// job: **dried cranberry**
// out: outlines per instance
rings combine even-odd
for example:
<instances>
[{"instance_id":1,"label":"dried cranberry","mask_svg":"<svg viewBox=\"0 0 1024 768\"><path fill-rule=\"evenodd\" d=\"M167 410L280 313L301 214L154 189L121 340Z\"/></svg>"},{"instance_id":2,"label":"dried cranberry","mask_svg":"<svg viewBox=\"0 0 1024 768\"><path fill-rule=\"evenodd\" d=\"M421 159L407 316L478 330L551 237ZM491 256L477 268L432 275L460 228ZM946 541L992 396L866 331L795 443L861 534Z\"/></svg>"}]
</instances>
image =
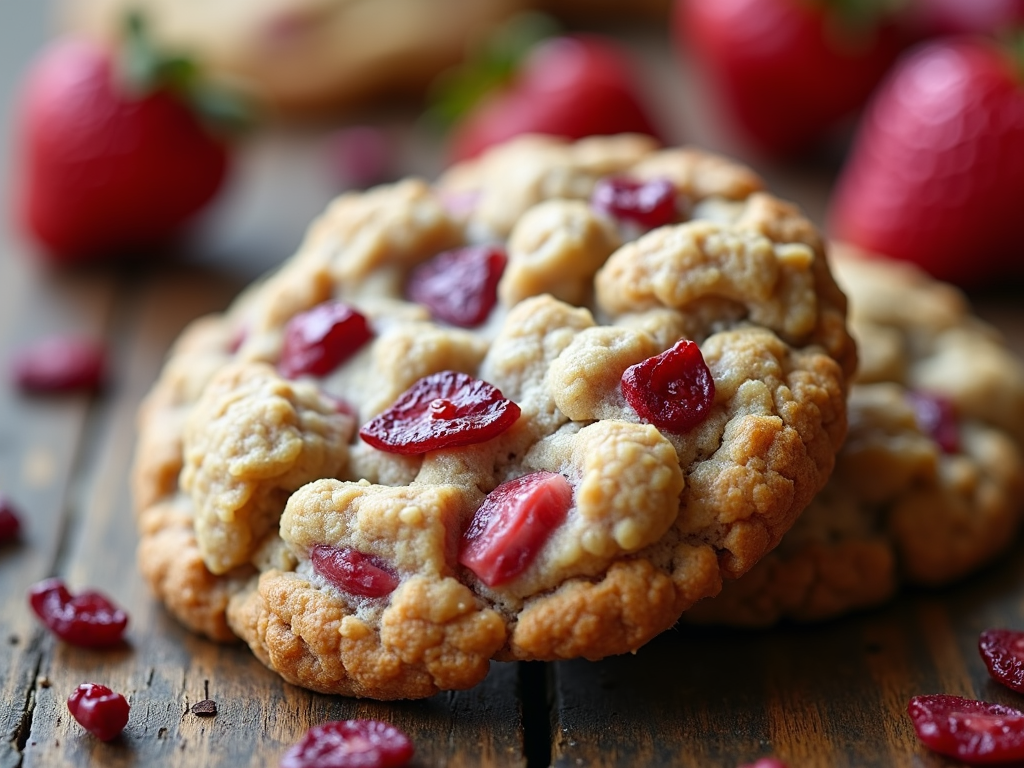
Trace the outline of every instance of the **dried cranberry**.
<instances>
[{"instance_id":1,"label":"dried cranberry","mask_svg":"<svg viewBox=\"0 0 1024 768\"><path fill-rule=\"evenodd\" d=\"M947 695L929 695L911 698L907 708L918 737L928 748L941 754L975 764L1011 762L1024 759L1024 713L1006 706Z\"/></svg>"},{"instance_id":2,"label":"dried cranberry","mask_svg":"<svg viewBox=\"0 0 1024 768\"><path fill-rule=\"evenodd\" d=\"M108 741L120 734L129 719L129 705L122 694L116 693L106 686L92 683L83 683L77 687L67 700L68 709L77 722L89 732L101 740Z\"/></svg>"},{"instance_id":3,"label":"dried cranberry","mask_svg":"<svg viewBox=\"0 0 1024 768\"><path fill-rule=\"evenodd\" d=\"M11 541L15 539L20 535L21 525L20 519L13 505L4 497L0 495L0 544L7 541Z\"/></svg>"},{"instance_id":4,"label":"dried cranberry","mask_svg":"<svg viewBox=\"0 0 1024 768\"><path fill-rule=\"evenodd\" d=\"M618 219L635 223L647 229L651 229L671 223L676 219L676 192L673 184L668 179L654 179L647 181L639 181L616 177L599 179L591 196L591 205L599 211Z\"/></svg>"},{"instance_id":5,"label":"dried cranberry","mask_svg":"<svg viewBox=\"0 0 1024 768\"><path fill-rule=\"evenodd\" d=\"M61 578L51 578L33 585L29 592L29 601L33 610L48 628L61 639L71 644L86 647L102 647L114 645L120 642L128 621L127 614L102 594L92 591L84 591L74 596L69 592Z\"/></svg>"},{"instance_id":6,"label":"dried cranberry","mask_svg":"<svg viewBox=\"0 0 1024 768\"><path fill-rule=\"evenodd\" d=\"M999 682L1016 691L1024 693L1024 632L1005 629L991 629L982 632L979 638L979 652L991 676Z\"/></svg>"},{"instance_id":7,"label":"dried cranberry","mask_svg":"<svg viewBox=\"0 0 1024 768\"><path fill-rule=\"evenodd\" d=\"M955 408L950 400L940 395L918 392L909 392L908 396L914 409L917 423L920 429L934 440L945 453L956 453L959 449L959 436Z\"/></svg>"},{"instance_id":8,"label":"dried cranberry","mask_svg":"<svg viewBox=\"0 0 1024 768\"><path fill-rule=\"evenodd\" d=\"M714 380L696 343L685 339L679 341L670 349L626 369L621 378L621 389L627 402L643 420L667 431L683 433L693 428L705 419L709 413L715 397Z\"/></svg>"},{"instance_id":9,"label":"dried cranberry","mask_svg":"<svg viewBox=\"0 0 1024 768\"><path fill-rule=\"evenodd\" d=\"M106 367L106 351L103 345L91 339L69 336L56 336L41 340L19 352L13 362L14 380L22 390L37 392L50 392L89 391L97 389L103 383Z\"/></svg>"},{"instance_id":10,"label":"dried cranberry","mask_svg":"<svg viewBox=\"0 0 1024 768\"><path fill-rule=\"evenodd\" d=\"M409 299L424 305L429 309L433 317L450 324L468 328L478 326L486 320L497 300L497 286L507 262L506 253L500 246L470 246L441 253L413 270L408 279L406 293Z\"/></svg>"},{"instance_id":11,"label":"dried cranberry","mask_svg":"<svg viewBox=\"0 0 1024 768\"><path fill-rule=\"evenodd\" d=\"M283 346L278 366L281 374L287 378L293 378L305 374L320 376L326 375L347 359L372 338L373 334L366 318L354 309L340 302L328 301L293 317L286 325Z\"/></svg>"},{"instance_id":12,"label":"dried cranberry","mask_svg":"<svg viewBox=\"0 0 1024 768\"><path fill-rule=\"evenodd\" d=\"M572 502L573 492L567 480L559 474L540 470L501 484L487 495L462 537L459 560L489 586L496 586L515 578L529 566L551 534L565 519Z\"/></svg>"},{"instance_id":13,"label":"dried cranberry","mask_svg":"<svg viewBox=\"0 0 1024 768\"><path fill-rule=\"evenodd\" d=\"M443 371L419 379L388 408L361 428L360 435L368 444L387 452L412 455L445 448L476 444L496 437L512 425L520 415L520 406L502 397L501 391L488 383L456 371Z\"/></svg>"},{"instance_id":14,"label":"dried cranberry","mask_svg":"<svg viewBox=\"0 0 1024 768\"><path fill-rule=\"evenodd\" d=\"M339 548L322 544L313 547L310 553L311 562L316 572L343 591L360 596L374 598L383 597L394 591L399 583L398 575L377 558L349 548Z\"/></svg>"},{"instance_id":15,"label":"dried cranberry","mask_svg":"<svg viewBox=\"0 0 1024 768\"><path fill-rule=\"evenodd\" d=\"M311 728L300 742L289 749L281 759L280 768L397 768L406 764L411 760L414 750L412 743L408 736L392 725L376 720L363 719L329 722Z\"/></svg>"}]
</instances>

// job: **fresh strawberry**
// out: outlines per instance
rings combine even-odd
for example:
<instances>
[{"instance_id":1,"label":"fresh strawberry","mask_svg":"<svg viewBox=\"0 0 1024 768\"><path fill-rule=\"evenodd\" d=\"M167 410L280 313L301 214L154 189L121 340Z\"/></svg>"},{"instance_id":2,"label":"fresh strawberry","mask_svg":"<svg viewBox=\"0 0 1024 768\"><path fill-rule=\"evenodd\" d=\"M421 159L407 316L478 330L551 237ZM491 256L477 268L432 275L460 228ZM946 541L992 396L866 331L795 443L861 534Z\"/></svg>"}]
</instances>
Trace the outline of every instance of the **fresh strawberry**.
<instances>
[{"instance_id":1,"label":"fresh strawberry","mask_svg":"<svg viewBox=\"0 0 1024 768\"><path fill-rule=\"evenodd\" d=\"M472 105L460 104L450 140L450 153L454 161L474 157L488 147L525 133L541 133L576 139L586 136L634 132L657 136L657 132L643 104L635 81L629 56L611 39L593 34L549 36L520 52L522 59L507 66L491 82L475 83L470 99L477 99Z\"/></svg>"},{"instance_id":2,"label":"fresh strawberry","mask_svg":"<svg viewBox=\"0 0 1024 768\"><path fill-rule=\"evenodd\" d=\"M832 236L872 251L917 263L938 278L966 285L978 284L1024 268L1024 251L1019 234L1021 214L1024 210L1024 81L1015 69L1013 57L994 43L980 38L944 38L923 45L901 61L872 102L831 201L830 224Z\"/></svg>"},{"instance_id":3,"label":"fresh strawberry","mask_svg":"<svg viewBox=\"0 0 1024 768\"><path fill-rule=\"evenodd\" d=\"M860 108L904 46L904 35L895 19L882 11L881 0L863 0L858 5L838 0L676 0L674 30L679 47L691 58L700 75L707 78L724 119L753 150L769 156L791 155L805 149Z\"/></svg>"},{"instance_id":4,"label":"fresh strawberry","mask_svg":"<svg viewBox=\"0 0 1024 768\"><path fill-rule=\"evenodd\" d=\"M224 179L228 163L226 143L209 131L186 101L195 70L185 61L138 54L142 43L125 46L135 54L127 67L108 49L84 39L62 38L44 50L27 75L20 107L20 152L24 163L15 199L21 224L54 263L83 262L159 245L214 196Z\"/></svg>"}]
</instances>

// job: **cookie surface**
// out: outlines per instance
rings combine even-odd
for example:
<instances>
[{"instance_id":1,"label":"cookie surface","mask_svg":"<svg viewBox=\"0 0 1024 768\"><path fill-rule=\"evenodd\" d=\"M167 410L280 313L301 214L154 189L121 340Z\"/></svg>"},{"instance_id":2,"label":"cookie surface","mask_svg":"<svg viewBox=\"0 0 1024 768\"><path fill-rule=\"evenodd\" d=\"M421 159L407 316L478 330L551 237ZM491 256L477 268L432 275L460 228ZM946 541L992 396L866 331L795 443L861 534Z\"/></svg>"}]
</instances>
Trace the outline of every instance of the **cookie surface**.
<instances>
[{"instance_id":1,"label":"cookie surface","mask_svg":"<svg viewBox=\"0 0 1024 768\"><path fill-rule=\"evenodd\" d=\"M442 70L456 63L465 55L466 45L524 6L522 0L375 0L371 3L343 0L62 0L60 11L66 27L109 40L119 37L128 10L141 12L157 41L168 49L195 57L210 76L241 84L267 104L282 112L320 111L347 107L385 93L421 90Z\"/></svg>"},{"instance_id":2,"label":"cookie surface","mask_svg":"<svg viewBox=\"0 0 1024 768\"><path fill-rule=\"evenodd\" d=\"M239 637L286 680L320 691L386 699L421 697L481 681L491 660L593 658L631 651L674 624L683 611L752 568L779 540L829 477L846 431L845 398L857 355L845 325L845 299L832 280L818 233L796 209L764 192L759 178L741 166L692 149L659 149L646 138L627 136L570 142L526 136L451 170L435 184L413 179L338 198L312 226L296 256L246 292L222 315L198 320L182 335L142 409L134 482L142 535L139 564L160 598L185 625L216 639ZM657 222L642 199L661 199ZM595 201L611 189L618 193L611 206Z\"/></svg>"},{"instance_id":3,"label":"cookie surface","mask_svg":"<svg viewBox=\"0 0 1024 768\"><path fill-rule=\"evenodd\" d=\"M849 400L849 434L829 484L812 502L778 547L742 580L726 586L718 597L695 606L686 618L697 621L764 626L780 619L819 620L883 602L903 583L933 586L951 583L990 562L1012 543L1024 510L1021 498L1024 482L1024 366L1002 343L994 331L973 316L958 290L930 278L907 264L867 258L847 247L833 246L829 255L838 281L850 299L850 327L858 341L860 364Z\"/></svg>"}]
</instances>

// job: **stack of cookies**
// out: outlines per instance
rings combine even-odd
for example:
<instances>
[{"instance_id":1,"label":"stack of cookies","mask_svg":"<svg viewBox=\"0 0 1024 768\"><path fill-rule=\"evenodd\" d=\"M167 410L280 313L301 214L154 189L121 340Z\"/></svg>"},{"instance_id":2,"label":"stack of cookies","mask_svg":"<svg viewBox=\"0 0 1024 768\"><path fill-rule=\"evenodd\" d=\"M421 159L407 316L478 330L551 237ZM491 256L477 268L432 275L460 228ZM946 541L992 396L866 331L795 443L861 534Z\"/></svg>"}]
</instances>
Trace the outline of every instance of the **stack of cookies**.
<instances>
[{"instance_id":1,"label":"stack of cookies","mask_svg":"<svg viewBox=\"0 0 1024 768\"><path fill-rule=\"evenodd\" d=\"M847 256L830 263L821 236L797 208L772 196L750 169L695 149L661 149L645 137L618 135L573 142L526 136L451 169L435 183L414 179L341 196L313 223L297 253L218 315L197 320L184 332L142 408L134 485L141 535L139 566L161 600L183 624L216 640L240 639L286 680L318 691L383 699L418 698L479 683L492 660L594 659L635 650L683 617L742 624L825 617L882 600L904 579L936 584L963 575L998 552L1018 523L1019 438L1024 437L1024 375L993 334L970 316L958 295L913 273ZM854 300L850 315L831 268Z\"/></svg>"}]
</instances>

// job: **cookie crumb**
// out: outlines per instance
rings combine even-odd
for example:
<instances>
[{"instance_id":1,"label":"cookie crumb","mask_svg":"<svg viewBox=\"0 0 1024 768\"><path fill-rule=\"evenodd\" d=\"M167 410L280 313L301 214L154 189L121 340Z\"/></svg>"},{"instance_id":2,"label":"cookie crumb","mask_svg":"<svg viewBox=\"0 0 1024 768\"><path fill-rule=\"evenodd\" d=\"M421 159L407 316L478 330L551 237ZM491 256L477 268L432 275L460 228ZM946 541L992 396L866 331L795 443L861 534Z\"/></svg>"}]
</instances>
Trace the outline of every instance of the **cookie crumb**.
<instances>
[{"instance_id":1,"label":"cookie crumb","mask_svg":"<svg viewBox=\"0 0 1024 768\"><path fill-rule=\"evenodd\" d=\"M196 704L191 707L191 712L195 715L201 717L207 717L216 716L218 712L217 705L214 700L206 699L196 703Z\"/></svg>"}]
</instances>

